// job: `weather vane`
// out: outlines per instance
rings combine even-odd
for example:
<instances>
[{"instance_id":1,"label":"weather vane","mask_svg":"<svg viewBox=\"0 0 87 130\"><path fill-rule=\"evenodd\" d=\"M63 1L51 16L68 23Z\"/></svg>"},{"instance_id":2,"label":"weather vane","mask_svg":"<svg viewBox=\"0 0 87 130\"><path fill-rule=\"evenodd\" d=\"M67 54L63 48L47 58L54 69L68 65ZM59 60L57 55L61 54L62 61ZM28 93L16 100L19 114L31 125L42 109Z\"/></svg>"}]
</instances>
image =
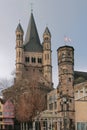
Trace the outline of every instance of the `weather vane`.
<instances>
[{"instance_id":1,"label":"weather vane","mask_svg":"<svg viewBox=\"0 0 87 130\"><path fill-rule=\"evenodd\" d=\"M67 43L71 43L71 38L70 38L66 36L64 36L64 40L65 44Z\"/></svg>"}]
</instances>

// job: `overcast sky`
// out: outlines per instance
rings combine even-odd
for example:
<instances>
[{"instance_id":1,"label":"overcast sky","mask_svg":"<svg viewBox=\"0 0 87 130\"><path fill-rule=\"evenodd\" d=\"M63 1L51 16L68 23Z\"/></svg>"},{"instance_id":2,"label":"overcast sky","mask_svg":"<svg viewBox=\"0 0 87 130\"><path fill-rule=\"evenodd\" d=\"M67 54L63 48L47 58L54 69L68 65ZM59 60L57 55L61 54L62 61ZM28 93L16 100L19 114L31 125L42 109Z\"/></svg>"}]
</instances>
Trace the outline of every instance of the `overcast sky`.
<instances>
[{"instance_id":1,"label":"overcast sky","mask_svg":"<svg viewBox=\"0 0 87 130\"><path fill-rule=\"evenodd\" d=\"M46 26L47 24L49 28L52 36L52 53L53 61L52 59L53 71L53 80L56 87L57 83L58 73L57 60L57 54L56 50L61 46L65 45L64 40L64 36L70 37L72 40L72 42L67 44L73 46L75 50L75 70L86 71L87 71L87 22L87 0L0 0L0 78L7 78L12 77L11 73L15 68L15 44L16 46L15 39L15 31L20 19L21 20L21 24L24 30L25 34L27 29L28 24L31 12L31 4L29 3L33 3L33 12L38 31L40 37L41 43L42 41L42 36Z\"/></svg>"}]
</instances>

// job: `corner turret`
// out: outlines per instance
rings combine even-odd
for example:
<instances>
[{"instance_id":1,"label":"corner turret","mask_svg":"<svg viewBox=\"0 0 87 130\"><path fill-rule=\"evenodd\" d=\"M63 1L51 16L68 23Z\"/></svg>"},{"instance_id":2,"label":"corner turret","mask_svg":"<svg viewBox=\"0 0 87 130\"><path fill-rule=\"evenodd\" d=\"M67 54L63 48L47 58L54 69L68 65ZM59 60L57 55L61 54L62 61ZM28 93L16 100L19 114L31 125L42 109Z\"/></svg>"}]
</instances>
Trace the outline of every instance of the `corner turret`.
<instances>
[{"instance_id":1,"label":"corner turret","mask_svg":"<svg viewBox=\"0 0 87 130\"><path fill-rule=\"evenodd\" d=\"M51 47L51 34L47 26L43 34L43 70L44 76L51 84L52 82L52 57L51 54L52 56L51 52L52 54Z\"/></svg>"},{"instance_id":2,"label":"corner turret","mask_svg":"<svg viewBox=\"0 0 87 130\"><path fill-rule=\"evenodd\" d=\"M22 78L22 76L24 64L23 51L24 53L23 46L23 38L24 32L20 23L19 23L16 29L16 80L20 80L18 79Z\"/></svg>"}]
</instances>

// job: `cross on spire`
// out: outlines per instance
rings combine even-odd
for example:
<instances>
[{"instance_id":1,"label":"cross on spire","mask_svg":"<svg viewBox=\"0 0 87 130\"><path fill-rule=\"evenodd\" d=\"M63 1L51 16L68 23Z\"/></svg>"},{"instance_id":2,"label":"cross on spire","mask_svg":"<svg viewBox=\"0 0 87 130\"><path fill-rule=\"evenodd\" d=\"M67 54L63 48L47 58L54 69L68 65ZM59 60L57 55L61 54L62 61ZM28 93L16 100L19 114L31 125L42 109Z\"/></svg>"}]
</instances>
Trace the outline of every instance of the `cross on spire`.
<instances>
[{"instance_id":1,"label":"cross on spire","mask_svg":"<svg viewBox=\"0 0 87 130\"><path fill-rule=\"evenodd\" d=\"M33 3L31 3L31 13L33 13Z\"/></svg>"},{"instance_id":2,"label":"cross on spire","mask_svg":"<svg viewBox=\"0 0 87 130\"><path fill-rule=\"evenodd\" d=\"M19 18L19 24L21 20Z\"/></svg>"}]
</instances>

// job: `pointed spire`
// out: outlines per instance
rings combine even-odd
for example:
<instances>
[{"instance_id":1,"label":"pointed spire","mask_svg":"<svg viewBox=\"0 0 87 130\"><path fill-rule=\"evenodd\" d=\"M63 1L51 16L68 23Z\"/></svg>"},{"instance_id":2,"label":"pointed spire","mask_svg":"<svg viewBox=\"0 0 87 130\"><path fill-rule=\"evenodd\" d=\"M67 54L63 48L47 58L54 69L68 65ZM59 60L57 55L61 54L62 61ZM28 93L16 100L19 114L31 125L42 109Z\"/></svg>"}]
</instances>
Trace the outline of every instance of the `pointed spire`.
<instances>
[{"instance_id":1,"label":"pointed spire","mask_svg":"<svg viewBox=\"0 0 87 130\"><path fill-rule=\"evenodd\" d=\"M24 33L24 32L20 23L20 21L16 29L16 32L20 32Z\"/></svg>"},{"instance_id":2,"label":"pointed spire","mask_svg":"<svg viewBox=\"0 0 87 130\"><path fill-rule=\"evenodd\" d=\"M46 28L43 35L49 35L51 38L51 34L48 27L46 27Z\"/></svg>"},{"instance_id":3,"label":"pointed spire","mask_svg":"<svg viewBox=\"0 0 87 130\"><path fill-rule=\"evenodd\" d=\"M42 49L42 45L40 43L39 35L38 34L36 26L33 15L33 13L31 13L30 21L29 22L26 35L25 38L24 47L25 51L34 51L32 52L36 51L40 51L41 53Z\"/></svg>"}]
</instances>

